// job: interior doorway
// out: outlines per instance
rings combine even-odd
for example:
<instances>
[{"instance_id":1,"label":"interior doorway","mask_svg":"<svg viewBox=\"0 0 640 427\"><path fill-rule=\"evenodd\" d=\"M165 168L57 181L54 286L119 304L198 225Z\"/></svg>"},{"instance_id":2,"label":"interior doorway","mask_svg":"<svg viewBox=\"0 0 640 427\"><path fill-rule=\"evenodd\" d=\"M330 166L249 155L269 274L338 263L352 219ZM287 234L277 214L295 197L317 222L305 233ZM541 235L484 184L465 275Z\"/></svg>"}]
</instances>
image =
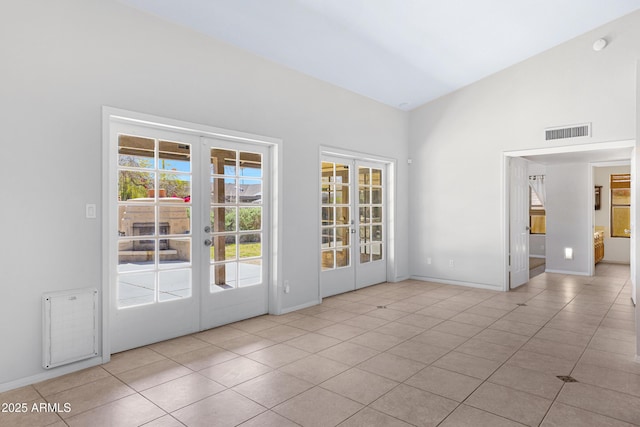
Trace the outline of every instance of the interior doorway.
<instances>
[{"instance_id":1,"label":"interior doorway","mask_svg":"<svg viewBox=\"0 0 640 427\"><path fill-rule=\"evenodd\" d=\"M514 212L511 206L511 193L512 183L511 160L519 158L533 161L537 163L552 165L582 163L586 166L597 161L627 160L632 163L631 170L633 175L635 171L635 141L618 141L620 142L591 144L509 152L504 153L505 178L504 191L505 220L504 224L505 230L504 263L505 269L504 290L510 289L512 269L512 252L518 249L513 247L511 236L511 228L514 223ZM585 213L585 224L579 233L583 233L583 240L592 242L594 227L592 209ZM592 174L585 178L584 189L589 198L589 205L593 206L595 196L593 190L594 186ZM635 296L635 257L631 255L631 279L633 287L633 292ZM593 244L585 244L586 247L581 249L586 251L590 260L593 260ZM588 275L594 275L594 267L592 261L590 266L585 268L583 274ZM636 197L635 193L632 197L632 218L635 218ZM632 234L631 248L635 248L635 238ZM547 251L547 255L555 256Z\"/></svg>"}]
</instances>

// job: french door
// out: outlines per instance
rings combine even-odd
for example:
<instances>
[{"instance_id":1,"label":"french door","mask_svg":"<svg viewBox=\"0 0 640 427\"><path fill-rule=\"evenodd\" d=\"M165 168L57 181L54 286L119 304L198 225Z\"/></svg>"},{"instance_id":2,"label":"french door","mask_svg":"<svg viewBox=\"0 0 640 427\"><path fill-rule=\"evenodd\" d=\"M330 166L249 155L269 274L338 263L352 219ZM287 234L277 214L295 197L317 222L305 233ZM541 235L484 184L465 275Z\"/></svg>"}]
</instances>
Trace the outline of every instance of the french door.
<instances>
[{"instance_id":1,"label":"french door","mask_svg":"<svg viewBox=\"0 0 640 427\"><path fill-rule=\"evenodd\" d=\"M238 320L266 313L268 309L268 231L269 159L267 146L201 137L197 134L175 132L162 128L117 122L113 122L110 131L110 196L109 246L111 298L111 353L183 335Z\"/></svg>"},{"instance_id":2,"label":"french door","mask_svg":"<svg viewBox=\"0 0 640 427\"><path fill-rule=\"evenodd\" d=\"M321 274L320 281L322 298L386 281L386 258L386 179L387 169L385 163L369 162L325 155L321 159L321 176L320 189L321 197L320 252Z\"/></svg>"}]
</instances>

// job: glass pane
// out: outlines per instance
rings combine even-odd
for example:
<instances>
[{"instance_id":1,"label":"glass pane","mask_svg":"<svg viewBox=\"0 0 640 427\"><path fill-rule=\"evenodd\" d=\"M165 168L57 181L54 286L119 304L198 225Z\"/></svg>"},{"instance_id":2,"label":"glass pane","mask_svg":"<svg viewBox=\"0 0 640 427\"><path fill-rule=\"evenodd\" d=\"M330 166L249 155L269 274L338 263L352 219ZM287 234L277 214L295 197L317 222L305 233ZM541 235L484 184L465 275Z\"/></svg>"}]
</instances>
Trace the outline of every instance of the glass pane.
<instances>
[{"instance_id":1,"label":"glass pane","mask_svg":"<svg viewBox=\"0 0 640 427\"><path fill-rule=\"evenodd\" d=\"M191 193L191 175L185 175L169 173L160 173L159 184L160 188L159 197L180 198L183 201L190 197Z\"/></svg>"},{"instance_id":2,"label":"glass pane","mask_svg":"<svg viewBox=\"0 0 640 427\"><path fill-rule=\"evenodd\" d=\"M168 301L183 298L191 297L192 282L190 269L180 269L178 270L168 270L159 272L159 302Z\"/></svg>"},{"instance_id":3,"label":"glass pane","mask_svg":"<svg viewBox=\"0 0 640 427\"><path fill-rule=\"evenodd\" d=\"M348 184L349 182L349 165L337 164L335 165L336 169L336 173L335 182L339 184L341 183L344 184Z\"/></svg>"},{"instance_id":4,"label":"glass pane","mask_svg":"<svg viewBox=\"0 0 640 427\"><path fill-rule=\"evenodd\" d=\"M374 241L382 241L382 226L380 225L376 225L371 227L371 239Z\"/></svg>"},{"instance_id":5,"label":"glass pane","mask_svg":"<svg viewBox=\"0 0 640 427\"><path fill-rule=\"evenodd\" d=\"M371 191L371 203L374 204L382 204L382 189L380 188L372 188Z\"/></svg>"},{"instance_id":6,"label":"glass pane","mask_svg":"<svg viewBox=\"0 0 640 427\"><path fill-rule=\"evenodd\" d=\"M241 207L238 209L239 215L239 227L240 231L252 231L261 229L262 209L261 207Z\"/></svg>"},{"instance_id":7,"label":"glass pane","mask_svg":"<svg viewBox=\"0 0 640 427\"><path fill-rule=\"evenodd\" d=\"M210 260L217 262L232 260L236 260L237 256L236 235L219 235L212 237L212 244L210 248Z\"/></svg>"},{"instance_id":8,"label":"glass pane","mask_svg":"<svg viewBox=\"0 0 640 427\"><path fill-rule=\"evenodd\" d=\"M371 222L376 223L381 223L382 221L382 207L373 207L371 208L372 216Z\"/></svg>"},{"instance_id":9,"label":"glass pane","mask_svg":"<svg viewBox=\"0 0 640 427\"><path fill-rule=\"evenodd\" d=\"M359 168L359 185L369 185L370 183L370 172L369 168L366 168L363 167Z\"/></svg>"},{"instance_id":10,"label":"glass pane","mask_svg":"<svg viewBox=\"0 0 640 427\"><path fill-rule=\"evenodd\" d=\"M258 153L242 152L239 153L240 161L240 167L238 175L248 177L262 177L262 155Z\"/></svg>"},{"instance_id":11,"label":"glass pane","mask_svg":"<svg viewBox=\"0 0 640 427\"><path fill-rule=\"evenodd\" d=\"M350 228L348 227L339 227L335 229L336 231L336 246L349 246L350 242Z\"/></svg>"},{"instance_id":12,"label":"glass pane","mask_svg":"<svg viewBox=\"0 0 640 427\"><path fill-rule=\"evenodd\" d=\"M322 248L327 248L334 247L334 229L332 228L324 228L326 229L322 229L322 245L321 243Z\"/></svg>"},{"instance_id":13,"label":"glass pane","mask_svg":"<svg viewBox=\"0 0 640 427\"><path fill-rule=\"evenodd\" d=\"M335 268L334 265L334 261L335 255L333 250L323 250L321 256L322 266L322 270L327 270Z\"/></svg>"},{"instance_id":14,"label":"glass pane","mask_svg":"<svg viewBox=\"0 0 640 427\"><path fill-rule=\"evenodd\" d=\"M335 191L335 203L338 204L348 204L350 203L349 198L349 187L347 186L343 186L337 185Z\"/></svg>"},{"instance_id":15,"label":"glass pane","mask_svg":"<svg viewBox=\"0 0 640 427\"><path fill-rule=\"evenodd\" d=\"M228 150L217 148L213 148L211 151L211 172L212 174L232 176L236 175L236 166L237 152L233 150Z\"/></svg>"},{"instance_id":16,"label":"glass pane","mask_svg":"<svg viewBox=\"0 0 640 427\"><path fill-rule=\"evenodd\" d=\"M160 267L168 267L173 268L190 266L191 262L191 238L179 238L175 239L159 239L160 255L160 259L159 261Z\"/></svg>"},{"instance_id":17,"label":"glass pane","mask_svg":"<svg viewBox=\"0 0 640 427\"><path fill-rule=\"evenodd\" d=\"M612 209L611 228L612 226L611 235L613 237L630 237L630 234L624 231L630 229L630 207L621 207L613 206Z\"/></svg>"},{"instance_id":18,"label":"glass pane","mask_svg":"<svg viewBox=\"0 0 640 427\"><path fill-rule=\"evenodd\" d=\"M191 210L190 206L186 204L181 200L176 203L167 204L163 204L158 207L159 215L159 234L162 235L174 234L182 235L189 234L191 229Z\"/></svg>"},{"instance_id":19,"label":"glass pane","mask_svg":"<svg viewBox=\"0 0 640 427\"><path fill-rule=\"evenodd\" d=\"M238 274L239 278L238 283L239 287L243 287L248 286L262 284L262 278L261 276L262 272L262 260L258 259L242 261L238 264Z\"/></svg>"},{"instance_id":20,"label":"glass pane","mask_svg":"<svg viewBox=\"0 0 640 427\"><path fill-rule=\"evenodd\" d=\"M244 234L239 236L239 240L240 242L238 251L239 253L239 258L248 258L259 257L262 255L261 250L261 234L257 233L255 234Z\"/></svg>"},{"instance_id":21,"label":"glass pane","mask_svg":"<svg viewBox=\"0 0 640 427\"><path fill-rule=\"evenodd\" d=\"M322 182L324 183L328 183L333 181L334 170L333 169L334 164L330 162L322 162Z\"/></svg>"},{"instance_id":22,"label":"glass pane","mask_svg":"<svg viewBox=\"0 0 640 427\"><path fill-rule=\"evenodd\" d=\"M236 207L211 207L210 216L211 226L214 232L236 231Z\"/></svg>"},{"instance_id":23,"label":"glass pane","mask_svg":"<svg viewBox=\"0 0 640 427\"><path fill-rule=\"evenodd\" d=\"M612 189L611 194L612 198L611 203L615 205L630 205L630 189Z\"/></svg>"},{"instance_id":24,"label":"glass pane","mask_svg":"<svg viewBox=\"0 0 640 427\"><path fill-rule=\"evenodd\" d=\"M158 169L168 170L191 173L191 165L190 158L191 160L190 145L178 142L159 141L159 160Z\"/></svg>"},{"instance_id":25,"label":"glass pane","mask_svg":"<svg viewBox=\"0 0 640 427\"><path fill-rule=\"evenodd\" d=\"M348 267L350 264L349 253L349 249L344 249L340 250L336 250L336 266L337 268L344 267Z\"/></svg>"},{"instance_id":26,"label":"glass pane","mask_svg":"<svg viewBox=\"0 0 640 427\"><path fill-rule=\"evenodd\" d=\"M133 240L123 240L118 243L118 273L143 270L149 270L155 267L155 239L143 240Z\"/></svg>"},{"instance_id":27,"label":"glass pane","mask_svg":"<svg viewBox=\"0 0 640 427\"><path fill-rule=\"evenodd\" d=\"M382 170L378 169L372 169L371 172L371 184L374 185L378 186L382 186Z\"/></svg>"},{"instance_id":28,"label":"glass pane","mask_svg":"<svg viewBox=\"0 0 640 427\"><path fill-rule=\"evenodd\" d=\"M371 215L371 211L369 207L360 207L359 210L360 214L360 218L359 221L364 224L370 222Z\"/></svg>"},{"instance_id":29,"label":"glass pane","mask_svg":"<svg viewBox=\"0 0 640 427\"><path fill-rule=\"evenodd\" d=\"M238 193L239 203L262 204L262 180L239 179Z\"/></svg>"},{"instance_id":30,"label":"glass pane","mask_svg":"<svg viewBox=\"0 0 640 427\"><path fill-rule=\"evenodd\" d=\"M336 207L336 211L335 209L336 215L336 224L340 224L347 225L351 223L350 214L350 208L348 207Z\"/></svg>"},{"instance_id":31,"label":"glass pane","mask_svg":"<svg viewBox=\"0 0 640 427\"><path fill-rule=\"evenodd\" d=\"M359 203L362 204L370 204L370 188L368 187L361 187L359 190Z\"/></svg>"},{"instance_id":32,"label":"glass pane","mask_svg":"<svg viewBox=\"0 0 640 427\"><path fill-rule=\"evenodd\" d=\"M210 287L210 291L213 292L221 291L235 288L237 284L237 262L232 262L230 263L225 263L212 265L210 277L213 277L213 282Z\"/></svg>"},{"instance_id":33,"label":"glass pane","mask_svg":"<svg viewBox=\"0 0 640 427\"><path fill-rule=\"evenodd\" d=\"M370 262L371 258L370 253L370 246L368 245L361 245L360 248L360 263L366 263Z\"/></svg>"},{"instance_id":34,"label":"glass pane","mask_svg":"<svg viewBox=\"0 0 640 427\"><path fill-rule=\"evenodd\" d=\"M155 168L155 140L153 139L144 138L126 135L119 135L118 140L118 162L119 166L142 168Z\"/></svg>"},{"instance_id":35,"label":"glass pane","mask_svg":"<svg viewBox=\"0 0 640 427\"><path fill-rule=\"evenodd\" d=\"M211 203L220 203L218 204L228 203L235 204L237 199L237 180L232 178L211 178Z\"/></svg>"},{"instance_id":36,"label":"glass pane","mask_svg":"<svg viewBox=\"0 0 640 427\"><path fill-rule=\"evenodd\" d=\"M154 197L155 173L149 172L136 171L120 170L118 178L118 201L126 201L128 200Z\"/></svg>"},{"instance_id":37,"label":"glass pane","mask_svg":"<svg viewBox=\"0 0 640 427\"><path fill-rule=\"evenodd\" d=\"M372 260L374 261L381 260L382 258L382 243L375 243L371 245L371 250Z\"/></svg>"},{"instance_id":38,"label":"glass pane","mask_svg":"<svg viewBox=\"0 0 640 427\"><path fill-rule=\"evenodd\" d=\"M361 226L360 229L360 243L368 243L370 240L370 227L368 226Z\"/></svg>"},{"instance_id":39,"label":"glass pane","mask_svg":"<svg viewBox=\"0 0 640 427\"><path fill-rule=\"evenodd\" d=\"M119 218L118 224L119 228L119 237L134 236L147 236L155 234L155 207L151 205L135 204L131 204L127 205L122 205L118 206Z\"/></svg>"},{"instance_id":40,"label":"glass pane","mask_svg":"<svg viewBox=\"0 0 640 427\"><path fill-rule=\"evenodd\" d=\"M333 204L334 202L334 196L335 192L333 188L331 187L334 187L327 184L323 184L322 187L322 203L325 204Z\"/></svg>"},{"instance_id":41,"label":"glass pane","mask_svg":"<svg viewBox=\"0 0 640 427\"><path fill-rule=\"evenodd\" d=\"M155 301L155 272L146 272L143 273L119 274L118 279L117 293L118 307L120 308L133 306L152 303Z\"/></svg>"},{"instance_id":42,"label":"glass pane","mask_svg":"<svg viewBox=\"0 0 640 427\"><path fill-rule=\"evenodd\" d=\"M334 223L334 208L332 207L324 207L323 205L322 210L322 225L333 225Z\"/></svg>"}]
</instances>

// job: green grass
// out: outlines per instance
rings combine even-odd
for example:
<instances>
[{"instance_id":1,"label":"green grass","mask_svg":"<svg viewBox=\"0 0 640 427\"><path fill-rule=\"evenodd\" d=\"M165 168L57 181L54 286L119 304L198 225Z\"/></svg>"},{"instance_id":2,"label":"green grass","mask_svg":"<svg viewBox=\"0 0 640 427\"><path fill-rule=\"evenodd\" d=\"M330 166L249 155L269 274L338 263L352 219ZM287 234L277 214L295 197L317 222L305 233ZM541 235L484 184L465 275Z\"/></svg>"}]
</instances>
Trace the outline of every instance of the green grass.
<instances>
[{"instance_id":1,"label":"green grass","mask_svg":"<svg viewBox=\"0 0 640 427\"><path fill-rule=\"evenodd\" d=\"M241 243L239 249L239 257L244 258L253 257L257 257L261 255L261 243ZM236 255L236 244L227 244L225 247L225 259L234 259ZM214 258L214 246L211 246L210 251L210 256L213 261Z\"/></svg>"}]
</instances>

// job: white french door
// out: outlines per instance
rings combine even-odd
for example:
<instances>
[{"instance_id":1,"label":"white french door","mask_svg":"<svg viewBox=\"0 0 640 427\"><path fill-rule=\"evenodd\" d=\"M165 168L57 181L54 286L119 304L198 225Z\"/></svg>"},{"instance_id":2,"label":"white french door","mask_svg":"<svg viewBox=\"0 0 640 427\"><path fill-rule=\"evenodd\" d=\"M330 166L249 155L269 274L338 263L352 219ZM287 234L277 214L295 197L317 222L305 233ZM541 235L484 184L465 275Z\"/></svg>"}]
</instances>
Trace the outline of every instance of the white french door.
<instances>
[{"instance_id":1,"label":"white french door","mask_svg":"<svg viewBox=\"0 0 640 427\"><path fill-rule=\"evenodd\" d=\"M387 229L386 192L387 166L383 163L363 161L327 155L323 155L321 162L321 222L320 226L321 240L320 255L321 271L320 275L321 297L326 297L386 281L387 273L386 237Z\"/></svg>"},{"instance_id":2,"label":"white french door","mask_svg":"<svg viewBox=\"0 0 640 427\"><path fill-rule=\"evenodd\" d=\"M206 171L207 184L202 195L202 213L204 220L201 225L202 237L198 243L205 249L202 254L203 274L205 287L202 298L202 319L203 329L263 314L268 311L268 264L265 257L269 243L269 230L264 227L270 223L269 212L270 167L268 147L237 143L221 140L203 138L202 169Z\"/></svg>"},{"instance_id":3,"label":"white french door","mask_svg":"<svg viewBox=\"0 0 640 427\"><path fill-rule=\"evenodd\" d=\"M180 336L222 324L266 313L268 309L268 249L270 219L268 214L269 176L269 148L264 145L206 138L190 132L180 133L163 128L115 121L110 126L110 182L109 261L111 296L110 336L112 353Z\"/></svg>"}]
</instances>

